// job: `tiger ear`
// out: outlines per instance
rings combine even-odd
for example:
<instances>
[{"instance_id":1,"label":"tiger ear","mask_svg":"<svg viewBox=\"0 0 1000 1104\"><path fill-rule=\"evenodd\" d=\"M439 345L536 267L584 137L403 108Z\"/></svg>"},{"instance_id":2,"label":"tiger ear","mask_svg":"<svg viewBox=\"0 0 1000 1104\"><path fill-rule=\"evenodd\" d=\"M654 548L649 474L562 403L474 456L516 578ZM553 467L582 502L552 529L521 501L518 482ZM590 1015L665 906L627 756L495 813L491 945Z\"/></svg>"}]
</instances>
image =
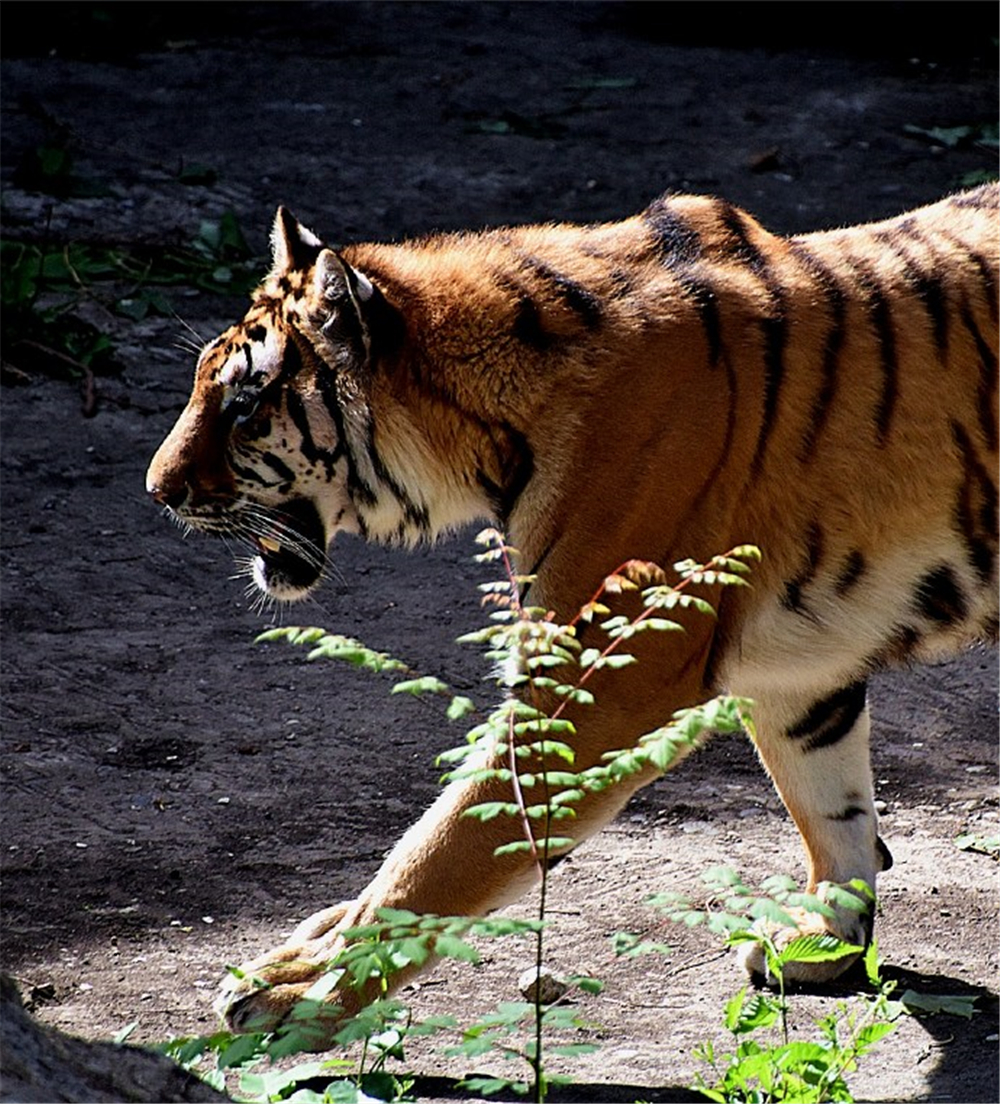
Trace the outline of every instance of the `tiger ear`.
<instances>
[{"instance_id":1,"label":"tiger ear","mask_svg":"<svg viewBox=\"0 0 1000 1104\"><path fill-rule=\"evenodd\" d=\"M317 259L324 247L322 241L310 230L298 222L285 207L281 206L277 211L271 233L272 259L272 275L280 275L290 271L308 269Z\"/></svg>"},{"instance_id":2,"label":"tiger ear","mask_svg":"<svg viewBox=\"0 0 1000 1104\"><path fill-rule=\"evenodd\" d=\"M374 293L373 285L363 273L347 264L336 252L328 248L323 248L316 259L313 279L315 292L330 304L347 296L358 304L364 303L371 299Z\"/></svg>"}]
</instances>

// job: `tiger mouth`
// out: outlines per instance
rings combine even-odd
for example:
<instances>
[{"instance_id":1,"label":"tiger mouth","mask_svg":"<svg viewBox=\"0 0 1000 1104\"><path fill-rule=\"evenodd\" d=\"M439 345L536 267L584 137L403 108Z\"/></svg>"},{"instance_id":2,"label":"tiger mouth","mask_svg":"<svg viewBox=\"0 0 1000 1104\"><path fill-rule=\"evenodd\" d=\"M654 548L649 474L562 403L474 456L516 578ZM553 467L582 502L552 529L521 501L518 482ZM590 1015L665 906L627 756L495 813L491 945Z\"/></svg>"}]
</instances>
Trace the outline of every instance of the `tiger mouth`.
<instances>
[{"instance_id":1,"label":"tiger mouth","mask_svg":"<svg viewBox=\"0 0 1000 1104\"><path fill-rule=\"evenodd\" d=\"M294 600L302 596L319 582L324 570L326 539L325 530L316 507L308 499L297 499L283 505L280 509L268 511L266 521L255 524L251 543L256 553L253 564L253 578L259 588L274 597L284 600Z\"/></svg>"}]
</instances>

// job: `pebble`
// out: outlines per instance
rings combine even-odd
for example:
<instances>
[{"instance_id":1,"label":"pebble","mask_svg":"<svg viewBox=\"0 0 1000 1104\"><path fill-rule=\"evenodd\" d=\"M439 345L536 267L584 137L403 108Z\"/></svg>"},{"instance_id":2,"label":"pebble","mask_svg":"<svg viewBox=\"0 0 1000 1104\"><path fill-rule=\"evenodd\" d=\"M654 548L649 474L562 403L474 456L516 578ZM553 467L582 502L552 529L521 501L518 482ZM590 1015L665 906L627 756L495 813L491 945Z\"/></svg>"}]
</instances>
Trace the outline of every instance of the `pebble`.
<instances>
[{"instance_id":1,"label":"pebble","mask_svg":"<svg viewBox=\"0 0 1000 1104\"><path fill-rule=\"evenodd\" d=\"M538 1001L542 1004L553 1004L564 996L569 988L567 981L554 973L547 967L543 965L540 969L532 967L524 971L518 978L518 988L523 998L528 1001Z\"/></svg>"}]
</instances>

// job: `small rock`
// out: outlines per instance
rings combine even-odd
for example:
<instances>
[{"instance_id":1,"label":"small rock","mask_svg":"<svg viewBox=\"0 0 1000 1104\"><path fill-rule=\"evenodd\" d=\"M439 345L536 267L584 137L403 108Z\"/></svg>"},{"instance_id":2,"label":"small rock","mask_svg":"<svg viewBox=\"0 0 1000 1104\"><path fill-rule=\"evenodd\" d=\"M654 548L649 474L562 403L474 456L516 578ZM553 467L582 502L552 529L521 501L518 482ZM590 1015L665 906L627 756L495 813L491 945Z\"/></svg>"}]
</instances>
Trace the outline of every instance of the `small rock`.
<instances>
[{"instance_id":1,"label":"small rock","mask_svg":"<svg viewBox=\"0 0 1000 1104\"><path fill-rule=\"evenodd\" d=\"M562 978L555 974L547 966L543 966L539 969L532 967L522 973L518 979L518 989L525 1000L534 1002L536 1000L543 1004L552 1004L562 998L569 989L568 983Z\"/></svg>"}]
</instances>

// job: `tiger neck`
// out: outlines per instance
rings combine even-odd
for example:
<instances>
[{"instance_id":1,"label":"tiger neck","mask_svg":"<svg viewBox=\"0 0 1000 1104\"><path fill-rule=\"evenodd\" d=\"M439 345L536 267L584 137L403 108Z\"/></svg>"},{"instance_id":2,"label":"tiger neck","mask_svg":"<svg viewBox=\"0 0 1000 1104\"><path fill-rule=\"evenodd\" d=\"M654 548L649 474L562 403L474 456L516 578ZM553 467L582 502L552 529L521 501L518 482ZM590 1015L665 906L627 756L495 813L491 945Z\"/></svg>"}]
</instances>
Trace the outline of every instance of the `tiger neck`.
<instances>
[{"instance_id":1,"label":"tiger neck","mask_svg":"<svg viewBox=\"0 0 1000 1104\"><path fill-rule=\"evenodd\" d=\"M374 357L363 403L343 402L345 427L354 461L352 496L364 536L393 544L427 541L474 521L487 520L506 528L534 475L536 459L528 428L537 424L539 392L529 356L500 339L511 330L510 292L481 280L475 269L457 268L444 280L439 267L434 281L401 250L368 247L363 255L347 257L370 278L396 316L395 341L383 344L373 331ZM525 386L530 373L537 385Z\"/></svg>"}]
</instances>

